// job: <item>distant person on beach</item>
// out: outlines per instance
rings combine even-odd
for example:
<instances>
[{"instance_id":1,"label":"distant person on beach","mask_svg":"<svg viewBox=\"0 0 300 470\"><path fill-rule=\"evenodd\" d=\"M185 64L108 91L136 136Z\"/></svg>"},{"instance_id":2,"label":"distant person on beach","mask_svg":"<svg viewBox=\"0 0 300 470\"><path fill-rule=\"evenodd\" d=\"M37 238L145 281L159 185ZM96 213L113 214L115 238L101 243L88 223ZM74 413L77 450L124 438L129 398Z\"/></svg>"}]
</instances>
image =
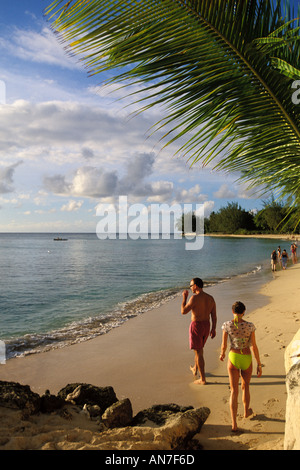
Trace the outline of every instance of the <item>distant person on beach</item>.
<instances>
[{"instance_id":1,"label":"distant person on beach","mask_svg":"<svg viewBox=\"0 0 300 470\"><path fill-rule=\"evenodd\" d=\"M273 250L271 254L271 265L272 271L276 271L277 256L276 251L277 250Z\"/></svg>"},{"instance_id":2,"label":"distant person on beach","mask_svg":"<svg viewBox=\"0 0 300 470\"><path fill-rule=\"evenodd\" d=\"M287 253L285 249L284 248L281 255L281 259L282 265L283 270L286 270L287 266L287 262L289 258Z\"/></svg>"},{"instance_id":3,"label":"distant person on beach","mask_svg":"<svg viewBox=\"0 0 300 470\"><path fill-rule=\"evenodd\" d=\"M278 246L277 251L277 260L281 268L281 248L282 247Z\"/></svg>"},{"instance_id":4,"label":"distant person on beach","mask_svg":"<svg viewBox=\"0 0 300 470\"><path fill-rule=\"evenodd\" d=\"M217 320L215 299L212 296L203 291L203 281L199 278L195 278L190 281L190 286L193 295L187 303L186 303L189 293L187 289L183 293L183 299L181 307L181 313L184 315L191 311L191 322L189 330L190 349L194 350L195 356L195 365L191 367L195 380L197 376L198 371L200 375L200 378L194 382L201 385L206 385L205 368L205 364L203 350L208 337L210 335L212 339L216 336L216 326ZM210 329L210 318L211 316L212 325Z\"/></svg>"},{"instance_id":5,"label":"distant person on beach","mask_svg":"<svg viewBox=\"0 0 300 470\"><path fill-rule=\"evenodd\" d=\"M297 245L294 243L292 243L291 246L291 257L293 264L296 264L297 262Z\"/></svg>"},{"instance_id":6,"label":"distant person on beach","mask_svg":"<svg viewBox=\"0 0 300 470\"><path fill-rule=\"evenodd\" d=\"M246 308L242 302L238 301L232 305L233 320L225 322L222 326L223 334L220 357L220 361L224 361L228 337L230 341L230 351L228 357L228 365L227 365L230 383L231 392L230 403L230 407L232 422L232 431L237 432L237 412L238 404L239 376L241 372L241 386L243 395L244 415L245 418L249 417L253 412L250 406L250 382L252 374L252 360L251 349L257 362L257 375L259 378L262 374L262 368L260 360L259 353L255 338L255 327L253 323L243 320L243 318Z\"/></svg>"}]
</instances>

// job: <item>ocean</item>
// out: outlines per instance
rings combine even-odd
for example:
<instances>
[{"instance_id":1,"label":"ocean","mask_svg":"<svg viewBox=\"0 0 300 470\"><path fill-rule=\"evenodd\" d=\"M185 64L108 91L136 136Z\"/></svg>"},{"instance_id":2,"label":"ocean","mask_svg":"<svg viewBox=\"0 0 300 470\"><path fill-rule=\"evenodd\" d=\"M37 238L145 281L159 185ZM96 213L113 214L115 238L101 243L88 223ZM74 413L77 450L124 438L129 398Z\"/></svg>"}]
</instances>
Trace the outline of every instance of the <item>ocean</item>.
<instances>
[{"instance_id":1,"label":"ocean","mask_svg":"<svg viewBox=\"0 0 300 470\"><path fill-rule=\"evenodd\" d=\"M264 281L271 280L270 253L280 245L288 250L290 244L283 240L219 237L205 237L203 248L199 250L186 250L186 239L113 239L99 240L95 234L63 234L64 241L53 241L57 234L18 234L0 233L0 339L6 348L6 359L31 354L80 342L104 334L133 317L141 314L175 297L188 286L191 278L202 277L206 287L237 277L247 276L251 279Z\"/></svg>"}]
</instances>

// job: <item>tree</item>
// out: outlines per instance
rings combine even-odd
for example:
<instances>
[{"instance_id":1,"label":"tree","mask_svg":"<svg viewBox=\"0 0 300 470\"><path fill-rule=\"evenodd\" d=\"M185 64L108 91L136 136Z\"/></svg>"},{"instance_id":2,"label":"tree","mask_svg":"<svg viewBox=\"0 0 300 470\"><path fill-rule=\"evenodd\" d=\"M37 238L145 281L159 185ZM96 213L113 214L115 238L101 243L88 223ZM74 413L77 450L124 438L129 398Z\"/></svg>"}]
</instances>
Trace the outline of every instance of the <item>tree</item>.
<instances>
[{"instance_id":1,"label":"tree","mask_svg":"<svg viewBox=\"0 0 300 470\"><path fill-rule=\"evenodd\" d=\"M269 201L265 201L263 204L264 207L256 214L254 219L256 226L259 230L263 230L275 233L292 231L293 221L295 210L294 208L291 212L289 205L286 205L279 201L276 201L273 196Z\"/></svg>"},{"instance_id":2,"label":"tree","mask_svg":"<svg viewBox=\"0 0 300 470\"><path fill-rule=\"evenodd\" d=\"M300 200L300 129L299 106L292 97L298 87L300 50L299 29L300 21L287 0L90 0L85 2L81 0L55 0L46 11L54 29L68 46L71 53L78 54L93 75L109 69L112 82L144 85L149 101L139 100L143 109L156 105L165 105L166 114L156 128L166 127L167 144L184 138L185 142L177 151L194 163L200 161L205 165L214 160L216 169L238 172L241 179L251 187L263 187L265 192L277 192L281 197L290 196L295 206Z\"/></svg>"},{"instance_id":3,"label":"tree","mask_svg":"<svg viewBox=\"0 0 300 470\"><path fill-rule=\"evenodd\" d=\"M236 233L240 230L251 231L255 229L255 226L252 214L248 212L243 209L236 203L228 203L226 207L222 208L217 212L212 212L209 219L208 231L212 233L214 232L218 232L230 234Z\"/></svg>"},{"instance_id":4,"label":"tree","mask_svg":"<svg viewBox=\"0 0 300 470\"><path fill-rule=\"evenodd\" d=\"M201 218L194 213L196 212L191 212L193 213L182 214L181 218L176 222L176 228L184 233L189 232L196 233L198 229L202 232L204 221L202 222ZM189 226L187 228L185 224Z\"/></svg>"}]
</instances>

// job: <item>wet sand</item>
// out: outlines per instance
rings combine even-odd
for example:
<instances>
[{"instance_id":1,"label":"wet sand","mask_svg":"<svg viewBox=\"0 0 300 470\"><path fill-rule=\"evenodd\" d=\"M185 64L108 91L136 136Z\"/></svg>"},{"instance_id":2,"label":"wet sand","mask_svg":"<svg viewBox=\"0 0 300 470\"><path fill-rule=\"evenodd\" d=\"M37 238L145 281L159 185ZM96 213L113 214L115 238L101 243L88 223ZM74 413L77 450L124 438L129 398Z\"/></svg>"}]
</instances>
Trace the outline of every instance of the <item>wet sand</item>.
<instances>
[{"instance_id":1,"label":"wet sand","mask_svg":"<svg viewBox=\"0 0 300 470\"><path fill-rule=\"evenodd\" d=\"M207 376L207 385L195 385L190 368L195 354L189 350L188 335L190 315L182 316L180 312L181 296L159 307L132 319L106 334L86 342L21 358L10 359L5 365L1 365L1 380L8 380L30 385L31 389L41 394L47 389L55 394L68 383L77 382L90 383L97 386L113 386L118 399L129 397L135 413L154 404L175 403L182 405L205 406L211 409L211 414L197 437L206 450L256 449L283 449L286 392L285 383L284 356L285 349L300 326L299 289L300 265L294 265L286 270L261 276L253 274L235 278L206 289L216 299L218 319L217 336L213 341L209 338L205 348L205 360ZM256 336L263 367L263 375L260 379L253 377L251 388L251 403L254 413L248 420L239 416L238 424L243 432L238 435L232 434L229 407L229 388L226 364L218 360L221 341L221 326L224 320L231 319L231 305L236 300L242 300L247 307L246 318L257 326ZM242 415L241 399L240 395L238 414Z\"/></svg>"}]
</instances>

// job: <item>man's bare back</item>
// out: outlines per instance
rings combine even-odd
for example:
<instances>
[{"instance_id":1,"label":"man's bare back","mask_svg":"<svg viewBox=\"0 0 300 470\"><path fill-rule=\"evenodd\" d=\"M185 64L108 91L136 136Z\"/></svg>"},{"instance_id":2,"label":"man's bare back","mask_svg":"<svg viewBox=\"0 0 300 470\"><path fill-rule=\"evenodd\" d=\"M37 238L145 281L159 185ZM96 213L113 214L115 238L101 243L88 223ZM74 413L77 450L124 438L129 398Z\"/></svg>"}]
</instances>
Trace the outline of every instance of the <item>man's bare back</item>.
<instances>
[{"instance_id":1,"label":"man's bare back","mask_svg":"<svg viewBox=\"0 0 300 470\"><path fill-rule=\"evenodd\" d=\"M212 296L206 293L203 290L197 294L193 295L190 300L191 310L191 321L209 321L211 315L215 310L215 302Z\"/></svg>"},{"instance_id":2,"label":"man's bare back","mask_svg":"<svg viewBox=\"0 0 300 470\"><path fill-rule=\"evenodd\" d=\"M187 304L186 301L189 294L187 290L183 292L183 301L181 309L181 314L186 314L191 310L191 321L209 321L211 316L213 330L216 326L216 305L213 297L205 292L197 286L192 284L191 287L193 294Z\"/></svg>"},{"instance_id":3,"label":"man's bare back","mask_svg":"<svg viewBox=\"0 0 300 470\"><path fill-rule=\"evenodd\" d=\"M183 293L183 298L181 308L181 313L184 315L191 311L190 340L190 346L195 352L195 365L190 367L191 371L196 379L198 370L200 374L200 379L194 382L202 385L206 383L203 352L204 345L209 334L212 339L216 336L216 326L217 320L215 299L212 296L203 291L203 281L197 277L191 280L190 287L193 294L187 304L187 300L189 293L187 289ZM210 317L212 323L210 328ZM195 330L194 327L195 325L198 325Z\"/></svg>"}]
</instances>

